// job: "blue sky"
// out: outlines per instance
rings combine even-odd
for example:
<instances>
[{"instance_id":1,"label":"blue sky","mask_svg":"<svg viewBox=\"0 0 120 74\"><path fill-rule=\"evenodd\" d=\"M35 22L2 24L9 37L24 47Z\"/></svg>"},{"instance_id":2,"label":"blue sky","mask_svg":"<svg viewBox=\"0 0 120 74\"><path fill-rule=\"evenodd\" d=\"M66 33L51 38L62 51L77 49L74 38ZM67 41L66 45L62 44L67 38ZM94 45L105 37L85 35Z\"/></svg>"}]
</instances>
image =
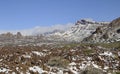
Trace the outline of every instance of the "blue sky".
<instances>
[{"instance_id":1,"label":"blue sky","mask_svg":"<svg viewBox=\"0 0 120 74\"><path fill-rule=\"evenodd\" d=\"M0 30L16 30L27 29L32 28L38 26L49 26L59 24L75 23L78 20L84 18L91 18L97 21L110 21L120 16L120 0L0 0Z\"/></svg>"}]
</instances>

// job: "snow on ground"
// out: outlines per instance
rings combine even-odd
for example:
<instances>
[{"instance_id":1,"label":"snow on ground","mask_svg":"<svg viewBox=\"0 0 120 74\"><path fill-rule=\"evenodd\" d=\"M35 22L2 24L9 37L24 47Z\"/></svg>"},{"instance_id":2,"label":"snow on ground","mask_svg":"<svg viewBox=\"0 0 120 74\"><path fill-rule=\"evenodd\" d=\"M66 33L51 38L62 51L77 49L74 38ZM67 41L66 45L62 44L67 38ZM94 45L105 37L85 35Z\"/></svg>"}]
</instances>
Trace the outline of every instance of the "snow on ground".
<instances>
[{"instance_id":1,"label":"snow on ground","mask_svg":"<svg viewBox=\"0 0 120 74\"><path fill-rule=\"evenodd\" d=\"M0 68L0 72L4 72L7 73L11 70L4 68Z\"/></svg>"},{"instance_id":2,"label":"snow on ground","mask_svg":"<svg viewBox=\"0 0 120 74\"><path fill-rule=\"evenodd\" d=\"M93 62L92 63L93 67L100 69L101 69L98 65Z\"/></svg>"},{"instance_id":3,"label":"snow on ground","mask_svg":"<svg viewBox=\"0 0 120 74\"><path fill-rule=\"evenodd\" d=\"M39 56L45 56L46 54L42 52L34 51L31 52Z\"/></svg>"},{"instance_id":4,"label":"snow on ground","mask_svg":"<svg viewBox=\"0 0 120 74\"><path fill-rule=\"evenodd\" d=\"M0 63L2 60L4 59L0 59Z\"/></svg>"},{"instance_id":5,"label":"snow on ground","mask_svg":"<svg viewBox=\"0 0 120 74\"><path fill-rule=\"evenodd\" d=\"M31 58L31 56L29 55L21 55L25 58Z\"/></svg>"},{"instance_id":6,"label":"snow on ground","mask_svg":"<svg viewBox=\"0 0 120 74\"><path fill-rule=\"evenodd\" d=\"M113 52L105 51L105 52L98 55L102 55L114 57L115 56L111 53Z\"/></svg>"},{"instance_id":7,"label":"snow on ground","mask_svg":"<svg viewBox=\"0 0 120 74\"><path fill-rule=\"evenodd\" d=\"M109 69L109 67L107 66L105 66L104 69Z\"/></svg>"},{"instance_id":8,"label":"snow on ground","mask_svg":"<svg viewBox=\"0 0 120 74\"><path fill-rule=\"evenodd\" d=\"M76 67L70 67L69 70L74 74L80 74L75 70L77 70Z\"/></svg>"},{"instance_id":9,"label":"snow on ground","mask_svg":"<svg viewBox=\"0 0 120 74\"><path fill-rule=\"evenodd\" d=\"M70 66L77 65L75 64L77 63L73 62L69 64Z\"/></svg>"},{"instance_id":10,"label":"snow on ground","mask_svg":"<svg viewBox=\"0 0 120 74\"><path fill-rule=\"evenodd\" d=\"M42 74L43 72L47 72L45 71L41 68L38 66L32 66L34 67L29 67L29 70L35 72L39 72L37 73Z\"/></svg>"}]
</instances>

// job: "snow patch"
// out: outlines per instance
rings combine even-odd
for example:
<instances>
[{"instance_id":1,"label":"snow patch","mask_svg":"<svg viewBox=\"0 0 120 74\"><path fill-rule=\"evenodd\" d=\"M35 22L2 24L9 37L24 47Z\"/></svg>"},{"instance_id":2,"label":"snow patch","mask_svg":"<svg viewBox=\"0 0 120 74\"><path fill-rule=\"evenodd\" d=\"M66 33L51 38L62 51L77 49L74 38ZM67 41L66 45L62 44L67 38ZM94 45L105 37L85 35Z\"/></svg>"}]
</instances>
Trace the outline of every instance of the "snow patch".
<instances>
[{"instance_id":1,"label":"snow patch","mask_svg":"<svg viewBox=\"0 0 120 74\"><path fill-rule=\"evenodd\" d=\"M37 73L41 74L46 71L43 70L43 69L37 66L32 66L34 67L29 67L29 71L30 70L34 72L39 72Z\"/></svg>"},{"instance_id":2,"label":"snow patch","mask_svg":"<svg viewBox=\"0 0 120 74\"><path fill-rule=\"evenodd\" d=\"M39 56L44 56L47 55L41 52L35 51L33 51L31 52Z\"/></svg>"},{"instance_id":3,"label":"snow patch","mask_svg":"<svg viewBox=\"0 0 120 74\"><path fill-rule=\"evenodd\" d=\"M5 72L7 73L11 70L4 68L0 68L0 72Z\"/></svg>"},{"instance_id":4,"label":"snow patch","mask_svg":"<svg viewBox=\"0 0 120 74\"><path fill-rule=\"evenodd\" d=\"M77 63L73 62L69 64L70 66L77 65L75 64Z\"/></svg>"},{"instance_id":5,"label":"snow patch","mask_svg":"<svg viewBox=\"0 0 120 74\"><path fill-rule=\"evenodd\" d=\"M99 54L101 55L110 56L114 57L115 56L111 53L113 52L106 51L106 52Z\"/></svg>"},{"instance_id":6,"label":"snow patch","mask_svg":"<svg viewBox=\"0 0 120 74\"><path fill-rule=\"evenodd\" d=\"M25 58L31 58L31 56L29 55L21 55Z\"/></svg>"}]
</instances>

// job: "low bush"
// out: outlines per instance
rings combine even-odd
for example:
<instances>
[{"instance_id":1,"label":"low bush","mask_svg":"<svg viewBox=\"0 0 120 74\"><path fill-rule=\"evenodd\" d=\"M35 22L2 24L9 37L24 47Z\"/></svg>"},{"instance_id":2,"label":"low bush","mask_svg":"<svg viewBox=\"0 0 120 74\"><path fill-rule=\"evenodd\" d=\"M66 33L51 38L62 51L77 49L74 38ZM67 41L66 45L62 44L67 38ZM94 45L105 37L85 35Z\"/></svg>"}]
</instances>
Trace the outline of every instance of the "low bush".
<instances>
[{"instance_id":1,"label":"low bush","mask_svg":"<svg viewBox=\"0 0 120 74\"><path fill-rule=\"evenodd\" d=\"M51 66L52 67L53 67L66 68L70 62L68 60L58 56L59 57L55 56L57 57L51 57L48 61L47 65Z\"/></svg>"},{"instance_id":2,"label":"low bush","mask_svg":"<svg viewBox=\"0 0 120 74\"><path fill-rule=\"evenodd\" d=\"M85 70L80 73L81 74L105 74L102 70L95 68L91 67L87 67Z\"/></svg>"}]
</instances>

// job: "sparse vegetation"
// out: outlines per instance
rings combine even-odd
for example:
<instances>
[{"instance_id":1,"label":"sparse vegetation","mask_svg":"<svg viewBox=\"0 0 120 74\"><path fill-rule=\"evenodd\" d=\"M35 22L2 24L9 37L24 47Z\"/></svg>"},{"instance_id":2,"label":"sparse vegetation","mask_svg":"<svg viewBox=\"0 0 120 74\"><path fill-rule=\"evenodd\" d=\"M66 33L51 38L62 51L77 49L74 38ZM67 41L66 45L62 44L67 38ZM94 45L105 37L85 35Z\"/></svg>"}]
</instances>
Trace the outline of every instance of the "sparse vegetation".
<instances>
[{"instance_id":1,"label":"sparse vegetation","mask_svg":"<svg viewBox=\"0 0 120 74\"><path fill-rule=\"evenodd\" d=\"M105 74L102 70L95 68L91 67L87 67L85 70L80 73L81 74Z\"/></svg>"},{"instance_id":2,"label":"sparse vegetation","mask_svg":"<svg viewBox=\"0 0 120 74\"><path fill-rule=\"evenodd\" d=\"M63 58L59 56L57 57L52 57L49 59L47 64L52 67L60 67L58 68L62 67L60 68L66 68L70 62L66 59Z\"/></svg>"},{"instance_id":3,"label":"sparse vegetation","mask_svg":"<svg viewBox=\"0 0 120 74\"><path fill-rule=\"evenodd\" d=\"M120 72L116 72L116 74L120 74Z\"/></svg>"},{"instance_id":4,"label":"sparse vegetation","mask_svg":"<svg viewBox=\"0 0 120 74\"><path fill-rule=\"evenodd\" d=\"M21 72L26 73L26 71L29 71L31 73L38 73L36 72L38 71L34 72L28 69L31 67L36 66L37 66L44 70L44 71L48 71L46 73L49 71L51 71L55 73L57 73L61 68L67 70L65 69L69 70L66 72L74 73L68 69L70 65L69 64L73 62L78 65L73 65L76 71L79 70L81 70L80 65L80 64L84 63L85 65L89 62L88 61L94 62L96 65L101 66L101 67L103 70L107 63L108 65L109 63L110 71L111 69L115 70L114 69L119 71L119 65L116 65L113 67L114 64L120 64L120 63L117 62L120 61L120 59L117 53L120 52L120 50L114 51L109 49L114 48L119 49L119 42L115 42L117 43L101 43L93 44L87 43L69 44L53 45L47 45L35 46L31 45L25 46L4 46L0 47L0 59L3 59L1 60L0 61L0 67L7 68L8 68L11 70L8 72L13 73L11 72L19 73ZM95 74L100 74L101 70L98 69L93 67L90 70L89 68L91 67L87 68L86 69L86 70L79 72L83 74L86 73L90 74L88 73ZM108 55L104 55L104 51L105 52L107 51L111 52L114 56L115 57L109 57L109 53L106 54ZM101 58L103 59L105 60L101 60ZM109 71L109 69L106 70ZM109 60L111 61L106 61ZM114 62L109 62L112 61ZM119 73L118 71L117 73ZM103 55L100 55L101 54ZM17 68L19 69L16 69ZM112 74L112 71L111 72Z\"/></svg>"},{"instance_id":5,"label":"sparse vegetation","mask_svg":"<svg viewBox=\"0 0 120 74\"><path fill-rule=\"evenodd\" d=\"M112 43L99 43L95 44L105 48L120 48L120 42L114 42Z\"/></svg>"}]
</instances>

